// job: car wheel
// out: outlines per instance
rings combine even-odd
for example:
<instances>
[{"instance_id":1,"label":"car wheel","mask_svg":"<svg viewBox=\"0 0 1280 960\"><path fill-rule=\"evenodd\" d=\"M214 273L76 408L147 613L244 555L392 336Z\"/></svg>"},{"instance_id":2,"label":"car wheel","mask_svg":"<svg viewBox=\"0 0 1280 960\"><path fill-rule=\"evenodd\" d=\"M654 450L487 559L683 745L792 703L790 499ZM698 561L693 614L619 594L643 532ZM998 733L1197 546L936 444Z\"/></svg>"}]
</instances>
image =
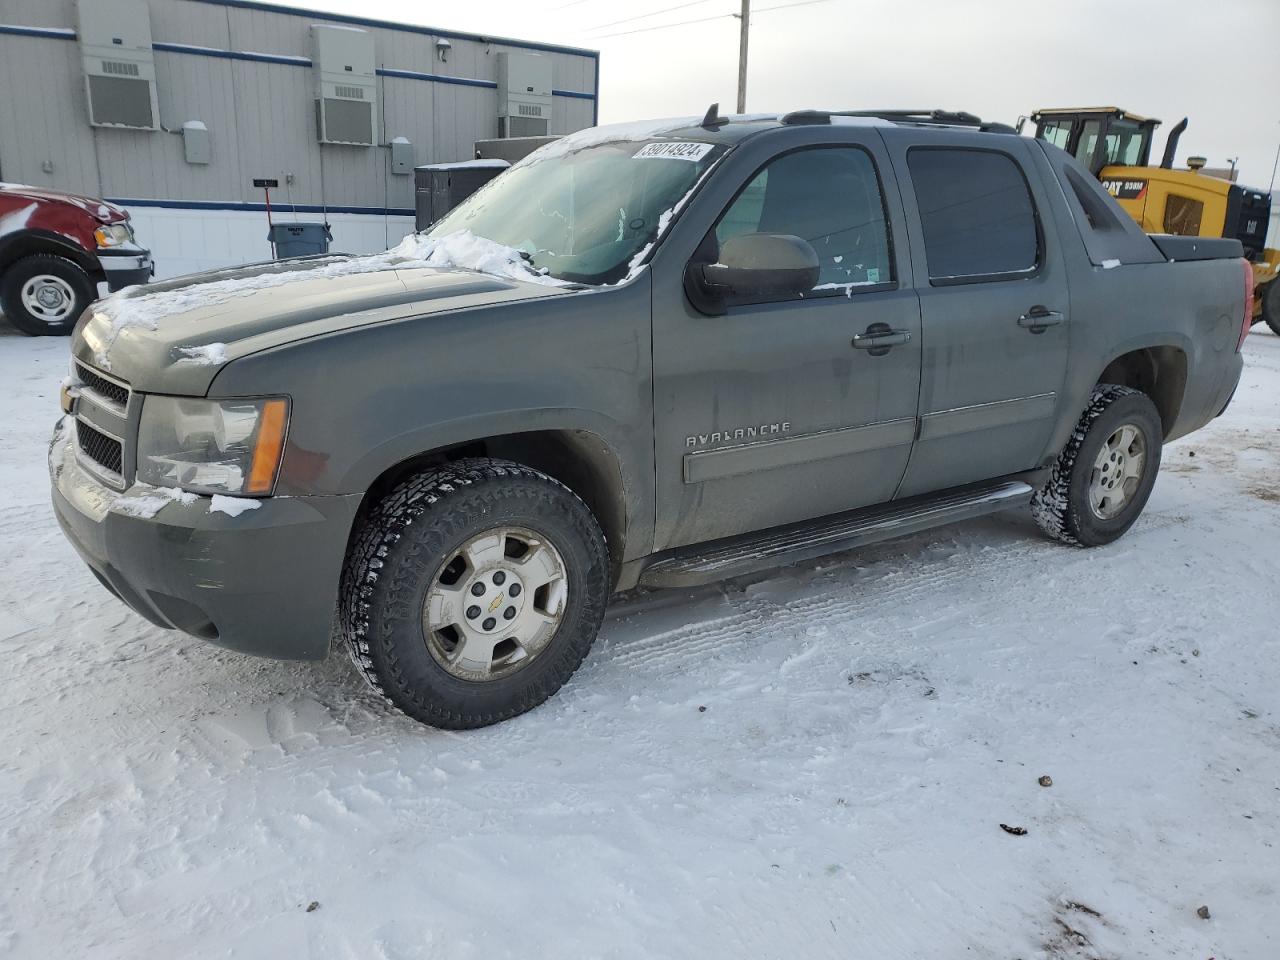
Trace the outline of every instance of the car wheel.
<instances>
[{"instance_id":1,"label":"car wheel","mask_svg":"<svg viewBox=\"0 0 1280 960\"><path fill-rule=\"evenodd\" d=\"M1089 403L1066 446L1055 463L1048 480L1032 499L1032 514L1043 532L1063 542L1083 546L1096 546L1110 543L1124 534L1142 512L1154 484L1161 458L1163 430L1159 414L1149 397L1136 389L1103 383L1095 388Z\"/></svg>"},{"instance_id":2,"label":"car wheel","mask_svg":"<svg viewBox=\"0 0 1280 960\"><path fill-rule=\"evenodd\" d=\"M439 728L462 729L489 725L528 711L555 693L576 670L595 639L609 594L609 561L604 537L592 513L572 491L543 473L509 461L470 458L419 474L397 486L372 509L356 534L344 569L339 612L341 629L357 667L374 689L411 717Z\"/></svg>"},{"instance_id":3,"label":"car wheel","mask_svg":"<svg viewBox=\"0 0 1280 960\"><path fill-rule=\"evenodd\" d=\"M1268 326L1276 335L1280 336L1280 276L1262 287L1262 318Z\"/></svg>"},{"instance_id":4,"label":"car wheel","mask_svg":"<svg viewBox=\"0 0 1280 960\"><path fill-rule=\"evenodd\" d=\"M84 309L95 299L95 288L86 272L70 260L56 255L38 254L25 257L13 263L0 278L0 307L5 315L20 331L33 336L70 334Z\"/></svg>"}]
</instances>

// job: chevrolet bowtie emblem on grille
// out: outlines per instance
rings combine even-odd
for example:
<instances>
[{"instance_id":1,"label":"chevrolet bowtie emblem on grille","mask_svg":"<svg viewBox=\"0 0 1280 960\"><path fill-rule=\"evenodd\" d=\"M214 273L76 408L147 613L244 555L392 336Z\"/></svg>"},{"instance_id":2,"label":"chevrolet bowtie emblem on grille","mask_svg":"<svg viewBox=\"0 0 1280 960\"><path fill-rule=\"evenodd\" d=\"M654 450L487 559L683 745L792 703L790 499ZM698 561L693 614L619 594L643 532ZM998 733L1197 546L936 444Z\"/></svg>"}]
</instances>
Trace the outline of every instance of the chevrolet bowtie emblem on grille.
<instances>
[{"instance_id":1,"label":"chevrolet bowtie emblem on grille","mask_svg":"<svg viewBox=\"0 0 1280 960\"><path fill-rule=\"evenodd\" d=\"M502 604L504 597L498 594L490 604L488 608L488 612L491 613L495 611Z\"/></svg>"}]
</instances>

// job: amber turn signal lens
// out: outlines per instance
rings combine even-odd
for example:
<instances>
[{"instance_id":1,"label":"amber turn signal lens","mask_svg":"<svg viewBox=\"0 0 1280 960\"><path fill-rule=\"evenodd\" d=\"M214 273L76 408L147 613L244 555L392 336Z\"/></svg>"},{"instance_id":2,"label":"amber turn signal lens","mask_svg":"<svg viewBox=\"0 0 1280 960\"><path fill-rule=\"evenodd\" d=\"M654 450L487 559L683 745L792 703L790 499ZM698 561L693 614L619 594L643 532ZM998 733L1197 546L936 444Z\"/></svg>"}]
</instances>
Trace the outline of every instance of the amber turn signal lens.
<instances>
[{"instance_id":1,"label":"amber turn signal lens","mask_svg":"<svg viewBox=\"0 0 1280 960\"><path fill-rule=\"evenodd\" d=\"M252 466L244 488L246 494L266 495L273 488L282 455L288 417L288 401L281 399L272 399L264 403L254 448Z\"/></svg>"}]
</instances>

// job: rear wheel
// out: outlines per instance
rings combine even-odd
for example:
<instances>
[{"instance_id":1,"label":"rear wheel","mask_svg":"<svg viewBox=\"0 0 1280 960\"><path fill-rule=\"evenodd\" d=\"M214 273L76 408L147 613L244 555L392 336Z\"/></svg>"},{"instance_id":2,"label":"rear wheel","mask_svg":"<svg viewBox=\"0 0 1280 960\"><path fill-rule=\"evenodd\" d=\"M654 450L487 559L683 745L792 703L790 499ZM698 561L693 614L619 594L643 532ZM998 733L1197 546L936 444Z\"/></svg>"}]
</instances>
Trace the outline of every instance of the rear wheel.
<instances>
[{"instance_id":1,"label":"rear wheel","mask_svg":"<svg viewBox=\"0 0 1280 960\"><path fill-rule=\"evenodd\" d=\"M344 571L339 618L354 661L373 688L414 719L436 726L457 729L488 725L524 713L554 694L578 667L594 640L607 602L609 564L604 538L592 514L575 494L547 475L512 462L471 458L416 476L397 487L374 508L358 533Z\"/></svg>"},{"instance_id":2,"label":"rear wheel","mask_svg":"<svg viewBox=\"0 0 1280 960\"><path fill-rule=\"evenodd\" d=\"M1036 522L1048 535L1067 543L1084 546L1096 546L1112 542L1124 534L1141 513L1153 487L1160 463L1163 433L1159 413L1148 396L1132 388L1102 383L1094 389L1090 402L1054 466L1048 481L1034 496L1031 509Z\"/></svg>"},{"instance_id":3,"label":"rear wheel","mask_svg":"<svg viewBox=\"0 0 1280 960\"><path fill-rule=\"evenodd\" d=\"M0 279L0 310L21 331L33 336L70 334L82 312L95 297L95 288L88 274L67 258L46 254L37 254L25 257L11 264Z\"/></svg>"},{"instance_id":4,"label":"rear wheel","mask_svg":"<svg viewBox=\"0 0 1280 960\"><path fill-rule=\"evenodd\" d=\"M1274 333L1280 337L1280 276L1262 287L1262 318Z\"/></svg>"}]
</instances>

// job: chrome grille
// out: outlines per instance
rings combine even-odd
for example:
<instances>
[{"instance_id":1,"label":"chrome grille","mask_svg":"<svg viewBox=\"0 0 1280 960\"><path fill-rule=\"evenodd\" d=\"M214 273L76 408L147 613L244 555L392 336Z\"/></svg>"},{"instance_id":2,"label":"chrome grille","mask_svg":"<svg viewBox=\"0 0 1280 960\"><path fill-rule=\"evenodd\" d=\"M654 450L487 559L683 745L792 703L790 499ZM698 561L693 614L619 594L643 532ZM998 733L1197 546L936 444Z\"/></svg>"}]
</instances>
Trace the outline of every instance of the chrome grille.
<instances>
[{"instance_id":1,"label":"chrome grille","mask_svg":"<svg viewBox=\"0 0 1280 960\"><path fill-rule=\"evenodd\" d=\"M121 408L127 407L130 393L129 387L122 382L110 379L84 364L77 361L76 366L78 376L85 386Z\"/></svg>"},{"instance_id":2,"label":"chrome grille","mask_svg":"<svg viewBox=\"0 0 1280 960\"><path fill-rule=\"evenodd\" d=\"M89 459L118 478L123 475L123 444L118 440L104 433L82 420L76 420L76 440L78 450Z\"/></svg>"},{"instance_id":3,"label":"chrome grille","mask_svg":"<svg viewBox=\"0 0 1280 960\"><path fill-rule=\"evenodd\" d=\"M76 424L75 446L77 459L84 468L96 476L101 482L117 489L124 489L127 484L126 465L130 463L130 451L126 450L125 438L131 435L129 429L130 417L137 413L129 384L77 360L74 372L81 382L74 409Z\"/></svg>"}]
</instances>

